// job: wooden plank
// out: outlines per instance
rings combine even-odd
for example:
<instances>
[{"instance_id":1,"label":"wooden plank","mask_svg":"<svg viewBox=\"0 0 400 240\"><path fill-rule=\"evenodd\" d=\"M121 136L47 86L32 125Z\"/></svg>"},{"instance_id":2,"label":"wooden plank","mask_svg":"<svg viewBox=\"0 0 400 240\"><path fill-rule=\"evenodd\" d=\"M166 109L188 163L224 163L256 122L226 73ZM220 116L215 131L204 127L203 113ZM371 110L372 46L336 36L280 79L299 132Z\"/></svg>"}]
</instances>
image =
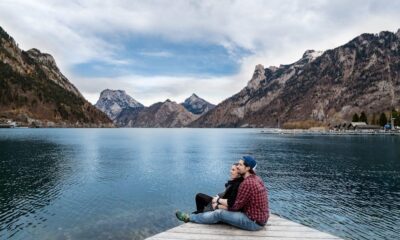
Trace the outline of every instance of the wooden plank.
<instances>
[{"instance_id":1,"label":"wooden plank","mask_svg":"<svg viewBox=\"0 0 400 240\"><path fill-rule=\"evenodd\" d=\"M314 239L323 240L335 240L338 238L314 238L298 236L296 237L274 236L270 237L262 236L238 236L226 235L204 234L183 234L177 233L165 232L162 234L154 236L154 238L162 239L177 239L181 240L181 239L204 240L229 240L233 239L240 240L259 240L263 239L268 240L300 240L298 239L305 240L316 240ZM149 238L149 240L152 240L153 238Z\"/></svg>"},{"instance_id":2,"label":"wooden plank","mask_svg":"<svg viewBox=\"0 0 400 240\"><path fill-rule=\"evenodd\" d=\"M267 231L311 231L309 230L315 231L314 229L302 226L303 225L297 224L299 225L267 225L264 230ZM238 229L232 226L223 224L208 225L202 224L195 224L187 223L189 224L185 224L181 225L181 228L185 228L204 229L212 229L231 230Z\"/></svg>"},{"instance_id":3,"label":"wooden plank","mask_svg":"<svg viewBox=\"0 0 400 240\"><path fill-rule=\"evenodd\" d=\"M311 231L268 231L264 230L258 231L245 231L238 229L228 230L206 229L182 228L174 228L167 232L174 233L202 234L207 234L239 236L243 236L266 237L295 237L299 236L311 238L327 238L331 237L331 235L311 229Z\"/></svg>"},{"instance_id":4,"label":"wooden plank","mask_svg":"<svg viewBox=\"0 0 400 240\"><path fill-rule=\"evenodd\" d=\"M234 227L226 224L213 224L209 225L205 224L188 223L186 224L181 225L182 227L193 228L221 228L238 229ZM270 222L263 228L276 227L282 227L280 228L289 227L287 228L293 227L304 228L308 228L308 227L297 223L291 222L274 222L270 223Z\"/></svg>"},{"instance_id":5,"label":"wooden plank","mask_svg":"<svg viewBox=\"0 0 400 240\"><path fill-rule=\"evenodd\" d=\"M245 231L229 225L223 224L213 224L209 225L203 224L187 223L150 237L149 240L164 239L164 240L171 239L193 239L198 240L202 239L207 240L223 240L227 239L248 240L257 240L261 239L272 240L304 240L308 239L313 240L326 240L341 239L334 236L314 229L282 218L275 215L271 215L265 228L259 231Z\"/></svg>"},{"instance_id":6,"label":"wooden plank","mask_svg":"<svg viewBox=\"0 0 400 240\"><path fill-rule=\"evenodd\" d=\"M311 240L308 238L300 238L302 237L296 238L260 238L254 239L256 238L242 237L233 237L231 236L227 238L212 238L208 239L204 238L189 238L193 236L190 236L178 238L175 236L166 236L162 237L153 237L146 239L149 240L193 240L191 239L200 240L263 240L261 239L268 240ZM338 240L335 238L321 238L317 240Z\"/></svg>"},{"instance_id":7,"label":"wooden plank","mask_svg":"<svg viewBox=\"0 0 400 240\"><path fill-rule=\"evenodd\" d=\"M224 230L218 231L206 229L184 228L178 227L154 236L158 238L193 239L223 239L227 238L232 239L232 238L257 239L297 239L340 239L331 235L316 231L306 232L302 231L298 232L291 231L287 232L283 231L278 232L268 231L255 231L255 232L239 230L240 229L232 230Z\"/></svg>"},{"instance_id":8,"label":"wooden plank","mask_svg":"<svg viewBox=\"0 0 400 240\"><path fill-rule=\"evenodd\" d=\"M259 233L255 233L258 232L289 232L287 231L294 232L318 232L317 230L298 227L289 227L283 226L285 227L280 226L274 227L276 226L271 226L271 227L263 229L264 230L257 231L253 233L257 235ZM195 231L199 230L206 229L210 231L222 231L220 232L229 231L233 231L235 232L237 230L243 231L242 230L235 228L195 228L189 227L191 228L184 227L179 228L182 229L188 229L184 231Z\"/></svg>"}]
</instances>

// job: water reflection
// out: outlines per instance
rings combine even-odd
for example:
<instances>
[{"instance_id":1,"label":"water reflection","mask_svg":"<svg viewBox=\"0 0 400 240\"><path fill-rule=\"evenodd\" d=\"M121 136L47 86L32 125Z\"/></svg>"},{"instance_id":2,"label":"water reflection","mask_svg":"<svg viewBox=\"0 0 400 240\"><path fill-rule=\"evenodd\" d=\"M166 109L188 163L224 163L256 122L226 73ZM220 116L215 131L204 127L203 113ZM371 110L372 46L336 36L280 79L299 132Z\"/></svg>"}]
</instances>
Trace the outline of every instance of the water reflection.
<instances>
[{"instance_id":1,"label":"water reflection","mask_svg":"<svg viewBox=\"0 0 400 240\"><path fill-rule=\"evenodd\" d=\"M63 176L68 173L68 169L65 169L63 163L63 149L58 145L44 141L16 140L0 140L0 222L0 237L10 238L28 226L34 228L44 223L46 220L45 214L38 214L43 208L51 203L60 193L60 183Z\"/></svg>"},{"instance_id":2,"label":"water reflection","mask_svg":"<svg viewBox=\"0 0 400 240\"><path fill-rule=\"evenodd\" d=\"M400 229L400 204L399 200L400 186L400 158L399 139L383 137L368 138L362 137L341 138L327 137L304 137L290 137L283 139L285 145L275 146L267 146L263 144L257 146L260 159L265 159L264 164L260 164L260 174L269 184L271 196L271 207L273 211L285 217L308 225L321 230L352 239L397 239ZM268 157L271 151L265 150L273 147L272 157Z\"/></svg>"},{"instance_id":3,"label":"water reflection","mask_svg":"<svg viewBox=\"0 0 400 240\"><path fill-rule=\"evenodd\" d=\"M216 193L220 192L229 175L229 166L243 154L254 154L258 160L258 173L264 180L269 189L271 211L293 220L348 239L395 239L400 231L400 138L390 136L348 137L265 135L254 129L34 129L0 131L0 238L25 239L141 239L180 224L173 215L176 209L190 211L194 209L194 197L197 192Z\"/></svg>"}]
</instances>

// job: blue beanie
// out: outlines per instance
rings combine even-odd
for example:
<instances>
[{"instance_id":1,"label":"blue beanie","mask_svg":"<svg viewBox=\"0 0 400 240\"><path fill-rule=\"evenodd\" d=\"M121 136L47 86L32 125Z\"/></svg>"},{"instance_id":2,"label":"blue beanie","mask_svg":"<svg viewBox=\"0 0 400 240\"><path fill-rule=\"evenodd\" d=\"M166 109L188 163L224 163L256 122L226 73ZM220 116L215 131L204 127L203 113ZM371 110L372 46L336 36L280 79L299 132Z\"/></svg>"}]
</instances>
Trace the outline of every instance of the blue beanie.
<instances>
[{"instance_id":1,"label":"blue beanie","mask_svg":"<svg viewBox=\"0 0 400 240\"><path fill-rule=\"evenodd\" d=\"M243 156L242 159L246 165L247 166L251 167L249 168L251 169L255 169L257 165L256 160L251 156Z\"/></svg>"}]
</instances>

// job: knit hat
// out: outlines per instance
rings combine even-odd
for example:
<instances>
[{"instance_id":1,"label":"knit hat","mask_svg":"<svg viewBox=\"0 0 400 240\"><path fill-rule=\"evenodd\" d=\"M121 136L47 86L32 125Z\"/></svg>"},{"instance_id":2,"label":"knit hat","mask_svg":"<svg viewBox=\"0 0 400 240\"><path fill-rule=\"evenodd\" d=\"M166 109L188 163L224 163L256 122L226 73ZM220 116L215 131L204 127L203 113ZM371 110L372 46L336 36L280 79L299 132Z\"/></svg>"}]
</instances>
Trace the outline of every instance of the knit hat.
<instances>
[{"instance_id":1,"label":"knit hat","mask_svg":"<svg viewBox=\"0 0 400 240\"><path fill-rule=\"evenodd\" d=\"M249 168L254 170L256 168L257 164L255 159L251 156L243 156L242 159L244 161L245 165L251 167Z\"/></svg>"}]
</instances>

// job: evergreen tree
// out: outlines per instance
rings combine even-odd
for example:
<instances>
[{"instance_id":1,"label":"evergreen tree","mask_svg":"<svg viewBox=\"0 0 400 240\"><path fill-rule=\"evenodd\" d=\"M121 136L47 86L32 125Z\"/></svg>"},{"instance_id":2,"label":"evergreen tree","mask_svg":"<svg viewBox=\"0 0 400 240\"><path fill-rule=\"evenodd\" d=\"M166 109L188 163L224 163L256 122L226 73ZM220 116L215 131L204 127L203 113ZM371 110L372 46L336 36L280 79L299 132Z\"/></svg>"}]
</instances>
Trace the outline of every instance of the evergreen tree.
<instances>
[{"instance_id":1,"label":"evergreen tree","mask_svg":"<svg viewBox=\"0 0 400 240\"><path fill-rule=\"evenodd\" d=\"M377 124L376 115L374 112L372 116L372 120L371 124L376 125Z\"/></svg>"},{"instance_id":2,"label":"evergreen tree","mask_svg":"<svg viewBox=\"0 0 400 240\"><path fill-rule=\"evenodd\" d=\"M383 126L388 123L386 122L388 121L386 116L385 113L381 113L379 121L380 126Z\"/></svg>"},{"instance_id":3,"label":"evergreen tree","mask_svg":"<svg viewBox=\"0 0 400 240\"><path fill-rule=\"evenodd\" d=\"M365 112L361 112L360 119L359 117L360 122L366 122L364 123L368 124L367 116L366 116Z\"/></svg>"},{"instance_id":4,"label":"evergreen tree","mask_svg":"<svg viewBox=\"0 0 400 240\"><path fill-rule=\"evenodd\" d=\"M394 121L394 125L396 126L399 126L400 120L399 112L394 109L392 109L392 113L391 114L394 119L395 117Z\"/></svg>"},{"instance_id":5,"label":"evergreen tree","mask_svg":"<svg viewBox=\"0 0 400 240\"><path fill-rule=\"evenodd\" d=\"M353 115L352 122L359 122L359 117L357 113L356 113Z\"/></svg>"}]
</instances>

